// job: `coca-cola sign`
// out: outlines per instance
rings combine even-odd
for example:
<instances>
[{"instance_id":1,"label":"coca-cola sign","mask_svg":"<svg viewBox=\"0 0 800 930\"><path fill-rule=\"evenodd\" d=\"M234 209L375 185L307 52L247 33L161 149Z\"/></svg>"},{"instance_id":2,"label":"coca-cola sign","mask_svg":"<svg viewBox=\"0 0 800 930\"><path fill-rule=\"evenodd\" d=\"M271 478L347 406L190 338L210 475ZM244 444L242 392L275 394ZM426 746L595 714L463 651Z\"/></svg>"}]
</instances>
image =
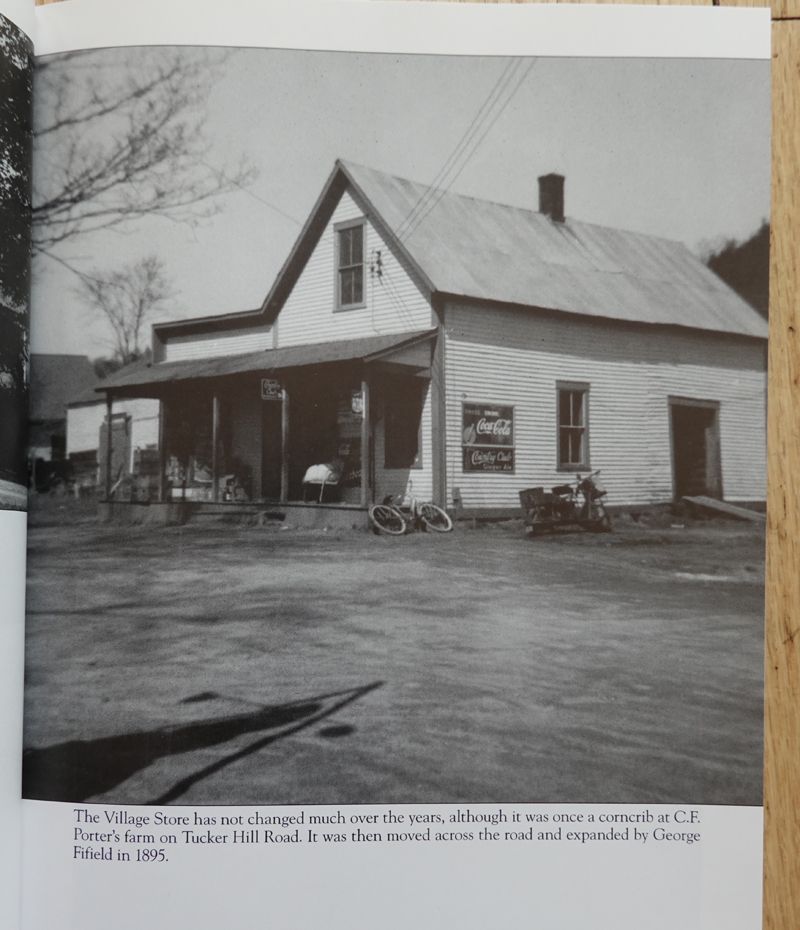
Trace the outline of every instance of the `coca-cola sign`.
<instances>
[{"instance_id":1,"label":"coca-cola sign","mask_svg":"<svg viewBox=\"0 0 800 930\"><path fill-rule=\"evenodd\" d=\"M513 420L514 410L512 406L469 403L464 403L462 424L463 466L464 471L503 472L514 472L514 435Z\"/></svg>"}]
</instances>

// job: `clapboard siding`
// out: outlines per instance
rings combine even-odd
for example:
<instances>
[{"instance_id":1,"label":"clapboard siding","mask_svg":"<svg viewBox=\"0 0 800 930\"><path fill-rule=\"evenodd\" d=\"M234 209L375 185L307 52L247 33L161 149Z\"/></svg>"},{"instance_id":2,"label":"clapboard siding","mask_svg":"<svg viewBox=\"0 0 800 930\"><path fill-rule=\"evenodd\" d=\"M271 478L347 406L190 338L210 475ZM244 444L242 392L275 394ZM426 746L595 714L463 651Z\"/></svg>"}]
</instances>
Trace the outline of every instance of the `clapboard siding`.
<instances>
[{"instance_id":1,"label":"clapboard siding","mask_svg":"<svg viewBox=\"0 0 800 930\"><path fill-rule=\"evenodd\" d=\"M367 267L378 249L381 253L382 271L381 276L365 271L364 308L335 311L335 224L360 218L364 214L346 191L335 209L332 217L278 316L276 342L279 347L382 334L421 330L432 326L432 313L430 305L392 253L379 233L368 221L365 226L364 256Z\"/></svg>"},{"instance_id":2,"label":"clapboard siding","mask_svg":"<svg viewBox=\"0 0 800 930\"><path fill-rule=\"evenodd\" d=\"M105 401L97 403L71 407L67 409L67 428L66 455L96 451L99 445L100 429L105 419L106 411ZM127 415L131 420L131 454L137 449L157 447L159 408L158 402L150 399L127 399L114 401L112 409L113 415Z\"/></svg>"},{"instance_id":3,"label":"clapboard siding","mask_svg":"<svg viewBox=\"0 0 800 930\"><path fill-rule=\"evenodd\" d=\"M222 332L200 333L183 336L174 336L167 339L164 348L164 361L168 362L236 355L273 347L273 336L272 327L268 325L261 326Z\"/></svg>"},{"instance_id":4,"label":"clapboard siding","mask_svg":"<svg viewBox=\"0 0 800 930\"><path fill-rule=\"evenodd\" d=\"M590 467L601 470L611 505L626 505L667 501L673 496L668 397L673 396L719 401L723 490L729 501L765 498L765 379L763 346L760 342L687 332L649 329L484 305L480 307L453 303L446 307L447 475L448 497L459 487L465 508L516 506L520 488L561 483L570 476L557 470L556 381L588 382ZM514 405L515 472L511 475L463 473L461 441L463 401Z\"/></svg>"},{"instance_id":5,"label":"clapboard siding","mask_svg":"<svg viewBox=\"0 0 800 930\"><path fill-rule=\"evenodd\" d=\"M67 456L82 452L97 451L99 444L99 434L100 428L105 418L106 406L104 402L100 403L67 408L66 452Z\"/></svg>"}]
</instances>

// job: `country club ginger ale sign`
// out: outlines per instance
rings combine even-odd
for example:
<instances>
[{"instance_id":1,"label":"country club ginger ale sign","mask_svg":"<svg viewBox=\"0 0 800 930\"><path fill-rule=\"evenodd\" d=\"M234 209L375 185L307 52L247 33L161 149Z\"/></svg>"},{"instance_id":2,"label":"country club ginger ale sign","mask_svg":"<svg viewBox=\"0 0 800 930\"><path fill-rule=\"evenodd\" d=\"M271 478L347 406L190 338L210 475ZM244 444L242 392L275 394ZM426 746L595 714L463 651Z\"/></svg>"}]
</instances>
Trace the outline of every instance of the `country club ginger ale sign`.
<instances>
[{"instance_id":1,"label":"country club ginger ale sign","mask_svg":"<svg viewBox=\"0 0 800 930\"><path fill-rule=\"evenodd\" d=\"M472 403L463 403L462 435L463 467L464 472L489 472L512 473L514 469L514 456L513 407Z\"/></svg>"}]
</instances>

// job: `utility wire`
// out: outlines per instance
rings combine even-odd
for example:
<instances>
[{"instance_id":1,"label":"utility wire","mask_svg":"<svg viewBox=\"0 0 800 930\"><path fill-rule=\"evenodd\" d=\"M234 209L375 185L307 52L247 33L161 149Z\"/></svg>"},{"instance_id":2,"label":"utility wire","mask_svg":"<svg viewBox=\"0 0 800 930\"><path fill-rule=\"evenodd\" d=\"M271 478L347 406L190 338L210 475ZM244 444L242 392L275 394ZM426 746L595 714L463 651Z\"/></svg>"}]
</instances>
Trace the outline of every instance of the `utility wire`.
<instances>
[{"instance_id":1,"label":"utility wire","mask_svg":"<svg viewBox=\"0 0 800 930\"><path fill-rule=\"evenodd\" d=\"M480 123L487 115L507 86L514 73L519 67L522 59L512 59L506 66L460 138L424 193L418 199L407 216L397 229L396 233L400 239L405 238L405 227L411 225L427 199L433 196L438 185L443 182L455 162L478 129Z\"/></svg>"},{"instance_id":2,"label":"utility wire","mask_svg":"<svg viewBox=\"0 0 800 930\"><path fill-rule=\"evenodd\" d=\"M220 179L226 181L247 195L299 226L303 225L301 221L275 204L262 197L235 179L228 177L224 171L213 166L204 160L199 158L201 163L207 167L211 172L216 174Z\"/></svg>"},{"instance_id":3,"label":"utility wire","mask_svg":"<svg viewBox=\"0 0 800 930\"><path fill-rule=\"evenodd\" d=\"M460 165L445 187L438 188L433 199L429 202L424 211L418 213L414 223L408 226L404 234L400 237L401 241L408 238L421 224L452 186L461 174L466 166L481 144L508 106L536 65L536 61L534 59L516 83L498 111L494 115L491 120L485 127L480 136L475 139L470 150L464 157Z\"/></svg>"}]
</instances>

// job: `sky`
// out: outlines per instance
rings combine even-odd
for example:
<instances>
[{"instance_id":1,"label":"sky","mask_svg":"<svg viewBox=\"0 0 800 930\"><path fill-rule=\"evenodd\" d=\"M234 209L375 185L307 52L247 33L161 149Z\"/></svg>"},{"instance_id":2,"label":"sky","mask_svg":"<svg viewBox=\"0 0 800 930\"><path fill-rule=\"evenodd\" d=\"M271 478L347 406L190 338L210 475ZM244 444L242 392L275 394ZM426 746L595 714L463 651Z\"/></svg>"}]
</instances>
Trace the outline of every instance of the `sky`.
<instances>
[{"instance_id":1,"label":"sky","mask_svg":"<svg viewBox=\"0 0 800 930\"><path fill-rule=\"evenodd\" d=\"M471 143L444 180L454 192L538 209L537 176L553 171L564 174L567 218L678 239L699 253L728 239L745 239L755 232L769 212L769 62L759 61L543 58L522 60L510 74L508 59L337 53L253 49L233 51L216 67L203 112L210 164L233 164L242 154L259 172L251 186L218 198L216 215L194 227L153 216L119 232L94 234L61 246L60 256L88 272L107 273L153 252L164 259L173 294L157 319L175 319L254 308L262 302L338 157L429 184L438 176L468 129L476 130ZM102 321L91 315L76 290L74 275L46 257L35 262L31 328L33 352L74 352L95 357L110 353L109 336ZM119 68L141 68L153 50L120 49L87 55L114 55ZM489 114L483 104L494 90L496 103ZM34 172L47 172L47 162L40 158Z\"/></svg>"}]
</instances>

